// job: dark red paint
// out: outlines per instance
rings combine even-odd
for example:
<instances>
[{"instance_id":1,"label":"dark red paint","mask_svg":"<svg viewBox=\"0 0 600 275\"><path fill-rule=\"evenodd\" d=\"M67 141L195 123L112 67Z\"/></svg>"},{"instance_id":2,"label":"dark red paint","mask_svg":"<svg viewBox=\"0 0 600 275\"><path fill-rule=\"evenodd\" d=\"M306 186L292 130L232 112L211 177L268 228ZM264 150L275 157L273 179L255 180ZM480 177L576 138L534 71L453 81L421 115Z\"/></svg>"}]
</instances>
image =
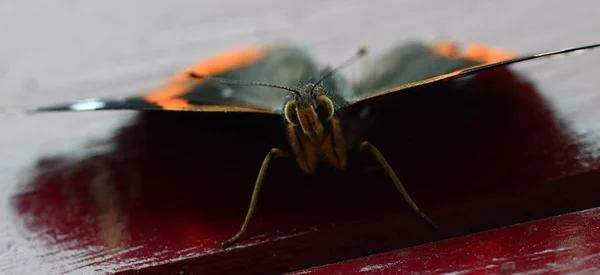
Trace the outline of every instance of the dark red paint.
<instances>
[{"instance_id":1,"label":"dark red paint","mask_svg":"<svg viewBox=\"0 0 600 275\"><path fill-rule=\"evenodd\" d=\"M291 273L296 274L316 275L323 274L333 275L340 274L379 274L383 275L392 274L522 274L600 274L600 214L600 208L593 209L490 231L453 239L400 250Z\"/></svg>"},{"instance_id":2,"label":"dark red paint","mask_svg":"<svg viewBox=\"0 0 600 275\"><path fill-rule=\"evenodd\" d=\"M259 116L177 113L143 113L135 124L124 127L109 143L114 145L114 150L77 160L64 156L49 157L39 161L36 172L25 188L12 196L12 210L26 225L26 233L43 242L48 251L56 251L52 257L44 256L40 261L51 261L55 272L67 272L84 268L105 272L119 271L125 274L275 274L411 246L600 205L600 176L598 160L586 152L590 147L561 122L529 84L517 81L504 69L479 75L469 86L417 93L392 101L398 107L391 113L373 111L380 116L371 140L378 146L398 173L419 206L441 226L436 232L410 211L388 177L368 153L354 155L347 173L338 173L326 169L319 175L305 176L292 160L276 160L271 166L264 185L256 215L243 242L226 251L219 249L220 244L238 230L246 211L255 178L263 157L282 135L280 121ZM480 244L482 250L495 246L492 242Z\"/></svg>"}]
</instances>

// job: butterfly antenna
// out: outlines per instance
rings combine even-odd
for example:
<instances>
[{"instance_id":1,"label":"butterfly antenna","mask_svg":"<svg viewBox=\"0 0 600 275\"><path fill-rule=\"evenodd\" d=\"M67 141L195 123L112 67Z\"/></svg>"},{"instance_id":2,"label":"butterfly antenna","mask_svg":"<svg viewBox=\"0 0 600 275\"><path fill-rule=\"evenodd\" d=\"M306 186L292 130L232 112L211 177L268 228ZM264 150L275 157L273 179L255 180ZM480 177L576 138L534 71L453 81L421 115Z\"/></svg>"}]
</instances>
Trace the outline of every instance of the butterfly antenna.
<instances>
[{"instance_id":1,"label":"butterfly antenna","mask_svg":"<svg viewBox=\"0 0 600 275\"><path fill-rule=\"evenodd\" d=\"M249 86L258 86L274 88L290 91L294 93L299 97L302 93L298 90L290 87L274 84L261 82L249 81L237 80L218 77L212 76L200 75L193 72L188 72L187 75L191 78L202 80L209 80L217 82L224 84L238 85Z\"/></svg>"},{"instance_id":2,"label":"butterfly antenna","mask_svg":"<svg viewBox=\"0 0 600 275\"><path fill-rule=\"evenodd\" d=\"M313 90L325 79L329 77L334 73L350 65L363 56L367 53L367 48L368 47L364 46L359 49L359 51L343 63L337 67L331 70L319 79L314 85L310 91L310 94L312 94Z\"/></svg>"}]
</instances>

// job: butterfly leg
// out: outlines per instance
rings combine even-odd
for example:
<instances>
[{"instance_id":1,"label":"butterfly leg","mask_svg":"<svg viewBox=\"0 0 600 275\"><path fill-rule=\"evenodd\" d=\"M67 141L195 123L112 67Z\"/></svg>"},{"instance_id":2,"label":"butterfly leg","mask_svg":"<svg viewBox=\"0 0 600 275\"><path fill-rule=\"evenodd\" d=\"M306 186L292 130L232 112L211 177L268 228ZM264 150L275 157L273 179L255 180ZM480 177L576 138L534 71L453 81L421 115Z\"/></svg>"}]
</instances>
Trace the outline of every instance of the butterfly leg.
<instances>
[{"instance_id":1,"label":"butterfly leg","mask_svg":"<svg viewBox=\"0 0 600 275\"><path fill-rule=\"evenodd\" d=\"M391 178L396 186L397 190L402 194L407 202L414 212L420 216L428 223L435 228L439 227L434 223L432 219L428 217L425 213L421 211L413 201L403 185L398 178L392 168L384 157L381 153L377 148L367 141L363 141L360 145L360 151L369 150L373 154L378 161L383 167Z\"/></svg>"},{"instance_id":2,"label":"butterfly leg","mask_svg":"<svg viewBox=\"0 0 600 275\"><path fill-rule=\"evenodd\" d=\"M224 242L221 246L224 249L235 243L239 241L245 233L254 212L257 206L258 195L259 195L263 180L267 171L268 166L270 162L273 157L278 157L287 156L287 153L277 148L272 148L269 152L264 159L262 164L257 178L255 184L249 208L244 221L241 228L235 236Z\"/></svg>"}]
</instances>

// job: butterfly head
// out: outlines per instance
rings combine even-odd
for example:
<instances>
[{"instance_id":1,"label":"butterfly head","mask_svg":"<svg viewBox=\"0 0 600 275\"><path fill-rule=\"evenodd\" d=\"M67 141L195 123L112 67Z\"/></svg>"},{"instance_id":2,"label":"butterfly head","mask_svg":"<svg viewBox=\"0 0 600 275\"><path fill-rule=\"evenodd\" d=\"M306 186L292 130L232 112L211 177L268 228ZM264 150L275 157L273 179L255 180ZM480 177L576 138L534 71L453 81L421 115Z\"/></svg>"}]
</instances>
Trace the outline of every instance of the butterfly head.
<instances>
[{"instance_id":1,"label":"butterfly head","mask_svg":"<svg viewBox=\"0 0 600 275\"><path fill-rule=\"evenodd\" d=\"M299 93L294 93L285 104L284 109L284 115L287 123L297 126L301 129L305 136L309 137L313 142L317 143L321 141L324 135L324 125L327 125L335 112L335 106L332 101L327 95L327 91L323 86L312 84L307 84L299 89Z\"/></svg>"}]
</instances>

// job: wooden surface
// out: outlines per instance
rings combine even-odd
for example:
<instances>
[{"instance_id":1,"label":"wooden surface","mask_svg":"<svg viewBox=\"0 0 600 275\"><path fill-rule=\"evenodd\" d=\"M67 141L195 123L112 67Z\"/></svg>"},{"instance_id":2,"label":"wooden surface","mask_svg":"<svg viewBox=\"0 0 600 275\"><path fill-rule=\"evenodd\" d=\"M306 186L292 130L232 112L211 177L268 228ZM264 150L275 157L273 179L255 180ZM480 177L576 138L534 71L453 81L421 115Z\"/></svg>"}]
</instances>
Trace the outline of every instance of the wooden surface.
<instances>
[{"instance_id":1,"label":"wooden surface","mask_svg":"<svg viewBox=\"0 0 600 275\"><path fill-rule=\"evenodd\" d=\"M449 240L396 251L291 273L296 275L305 274L313 275L324 274L466 274L598 274L600 270L600 237L597 233L600 221L600 208L593 209L537 221L517 225Z\"/></svg>"},{"instance_id":2,"label":"wooden surface","mask_svg":"<svg viewBox=\"0 0 600 275\"><path fill-rule=\"evenodd\" d=\"M596 1L581 1L576 5L563 1L501 1L486 3L464 0L433 5L417 1L341 1L284 3L277 1L233 1L229 4L182 1L177 3L104 1L73 2L63 1L5 1L0 4L0 34L5 38L0 45L0 100L2 107L52 103L92 96L116 96L136 94L150 89L171 73L198 59L232 48L281 40L290 40L307 45L324 63L338 64L365 43L375 53L407 38L452 38L465 43L484 43L521 53L526 53L598 42ZM69 165L85 172L90 161L79 163L73 160L110 150L109 146L93 142L111 137L120 125L131 123L132 112L106 112L102 113L52 114L27 117L0 116L3 131L0 137L0 184L3 188L0 212L0 271L9 274L28 274L106 272L135 268L152 272L150 266L175 262L173 272L198 264L198 255L210 255L202 260L211 263L236 259L254 263L278 245L265 245L252 261L235 254L223 254L216 249L218 243L237 230L223 225L238 225L241 210L247 203L248 189L233 196L224 211L214 203L215 213L225 213L227 222L200 228L198 209L212 210L200 204L189 207L189 194L200 189L181 183L178 192L159 194L165 190L155 189L141 207L156 207L142 212L140 226L144 226L127 246L122 246L118 239L103 238L101 226L123 219L111 204L94 204L94 200L108 202L101 197L74 196L91 200L81 203L64 201L65 193L87 191L68 184L78 174L69 174ZM586 56L522 66L541 87L542 94L578 137L584 134L591 146L583 149L595 150L599 125L597 68L599 53ZM515 217L524 202L507 211L506 218L491 219L472 226L474 231L552 213L593 206L597 201L588 196L581 200L577 196L595 187L593 177L568 194L564 184L555 183L543 196L554 209L535 209ZM342 210L363 210L361 216L383 215L378 226L383 227L396 221L392 228L400 229L394 209L377 213L393 202L393 198L369 208L356 207L351 200L363 192L356 184L340 201L325 203L324 198L333 191L325 188L308 213L320 213L318 206L333 207L328 214L344 227L351 228L356 217ZM417 236L424 226L406 212L397 214L409 221L406 240L376 250L396 248L469 232L462 228L452 226L451 215L468 211L458 206L454 213L430 201L426 206L451 228L437 236ZM267 211L264 224L254 227L255 243L278 234L292 236L314 231L310 215L298 219L281 220ZM365 234L370 244L380 232L369 229L368 222L362 222L349 236ZM283 271L322 263L327 257L321 257L271 269ZM333 240L327 253L336 254L337 260L366 253L335 253L343 239ZM254 176L256 167L237 163L238 171L245 180ZM429 195L439 199L445 192L434 193L424 187L413 194L423 202ZM153 219L153 212L165 208L165 212L192 216ZM295 197L284 209L300 212L302 199ZM210 233L208 247L197 246L198 234ZM46 168L61 172L46 178L35 175ZM156 130L140 131L134 127L130 136L139 138ZM360 64L345 71L351 77L361 73ZM183 227L172 220L197 221L191 227ZM72 214L73 220L55 220L62 212ZM262 208L275 207L286 199L275 199ZM372 200L390 189L380 189L370 194ZM482 210L468 219L484 218L488 213ZM265 151L258 145L253 151L260 159ZM163 206L160 200L176 202L183 196L183 202ZM120 164L112 159L103 159L108 167ZM524 194L537 194L537 187L529 187ZM161 145L159 137L145 145ZM322 237L295 240L310 243ZM321 227L328 222L327 216L318 220ZM69 155L68 161L49 157ZM502 201L498 201L490 209L503 207ZM68 209L71 205L86 206L78 210ZM160 167L160 160L149 160L156 167ZM113 191L101 188L103 196ZM300 194L311 194L308 189L301 189ZM97 206L105 216L96 216ZM559 177L562 170L558 170L551 177ZM85 242L76 236L89 236ZM296 257L293 251L283 257ZM215 160L198 160L205 164ZM280 227L282 232L268 231ZM546 174L535 178L548 179ZM279 247L289 248L290 242Z\"/></svg>"}]
</instances>

